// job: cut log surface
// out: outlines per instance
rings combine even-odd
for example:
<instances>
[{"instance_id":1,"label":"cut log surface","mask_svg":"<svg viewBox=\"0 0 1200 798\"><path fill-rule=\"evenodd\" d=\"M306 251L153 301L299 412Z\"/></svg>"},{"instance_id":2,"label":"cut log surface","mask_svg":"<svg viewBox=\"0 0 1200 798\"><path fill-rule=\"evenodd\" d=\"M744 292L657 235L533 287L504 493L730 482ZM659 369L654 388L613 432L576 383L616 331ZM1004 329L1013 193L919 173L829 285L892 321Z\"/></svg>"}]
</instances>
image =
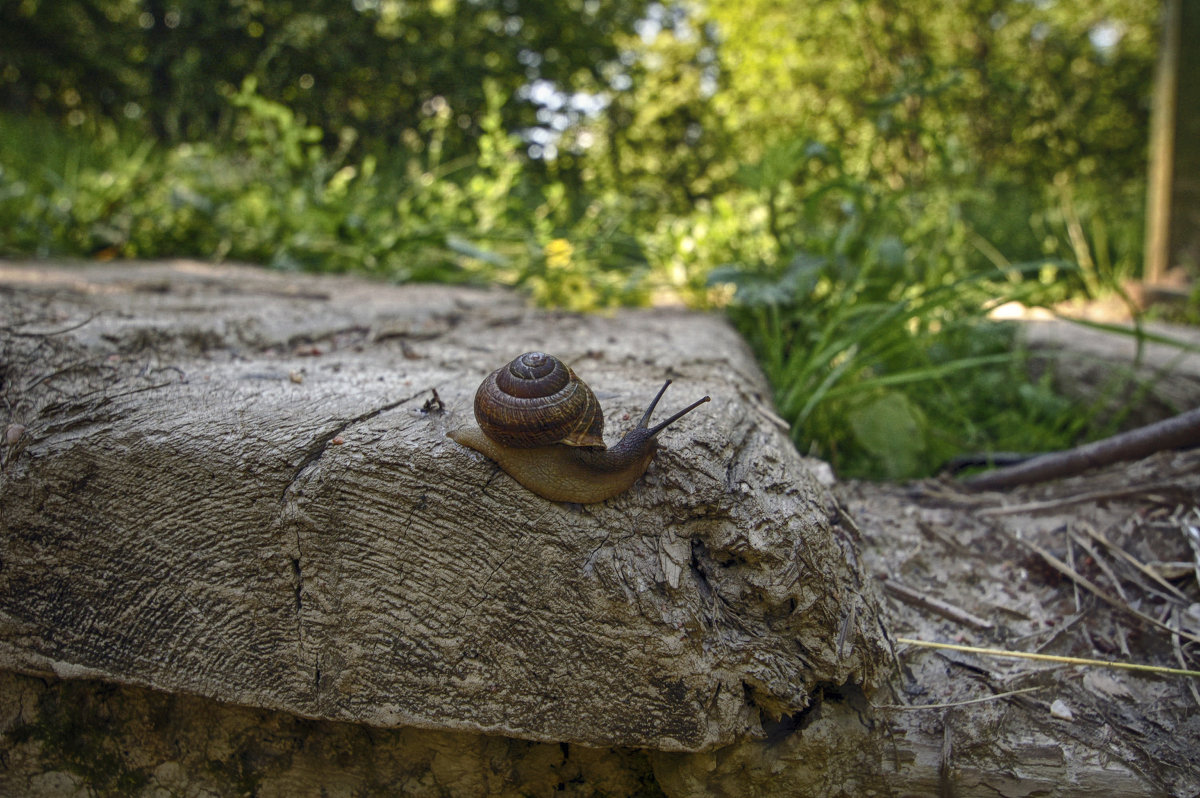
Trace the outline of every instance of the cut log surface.
<instances>
[{"instance_id":1,"label":"cut log surface","mask_svg":"<svg viewBox=\"0 0 1200 798\"><path fill-rule=\"evenodd\" d=\"M876 681L884 649L873 596L846 530L831 523L830 500L766 409L768 389L740 339L721 318L671 310L590 317L530 311L510 293L429 286L404 287L183 263L47 268L9 264L0 270L4 394L8 416L1 478L0 667L26 673L103 679L324 719L493 733L530 739L694 752L733 741L809 706L817 685L868 686ZM605 408L609 442L635 421L665 376L675 381L658 412L660 417L705 393L714 400L670 429L648 474L626 494L598 505L551 503L527 492L490 461L446 439L447 429L471 422L472 393L485 374L522 351L557 353L593 387Z\"/></svg>"},{"instance_id":2,"label":"cut log surface","mask_svg":"<svg viewBox=\"0 0 1200 798\"><path fill-rule=\"evenodd\" d=\"M1200 795L1200 688L1192 677L1077 667L921 646L927 641L1195 669L1200 451L1171 451L1044 484L980 493L940 479L900 485L835 482L827 465L797 455L750 353L720 316L661 310L583 316L535 311L507 292L375 283L182 262L96 266L0 265L0 795L127 794L150 795L691 796L1180 796ZM713 399L670 427L646 475L629 492L595 505L556 504L529 493L484 456L446 439L447 432L472 422L472 394L488 371L533 348L559 354L593 387L606 411L609 443L636 422L665 377L674 381L655 415L661 419L707 393Z\"/></svg>"}]
</instances>

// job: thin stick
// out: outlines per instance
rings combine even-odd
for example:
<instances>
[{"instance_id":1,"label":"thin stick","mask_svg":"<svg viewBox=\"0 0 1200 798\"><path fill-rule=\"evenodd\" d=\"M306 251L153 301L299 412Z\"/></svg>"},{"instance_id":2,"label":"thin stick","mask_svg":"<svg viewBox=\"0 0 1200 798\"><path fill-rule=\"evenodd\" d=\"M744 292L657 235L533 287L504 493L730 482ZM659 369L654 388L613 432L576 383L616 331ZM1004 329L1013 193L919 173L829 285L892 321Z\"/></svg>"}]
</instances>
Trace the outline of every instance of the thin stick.
<instances>
[{"instance_id":1,"label":"thin stick","mask_svg":"<svg viewBox=\"0 0 1200 798\"><path fill-rule=\"evenodd\" d=\"M1187 663L1182 650L1179 635L1172 635L1172 644L1175 655L1181 666L1186 666ZM1199 707L1200 705L1200 691L1193 682L1187 682L1194 700ZM1179 607L1172 607L1171 611L1172 619L1178 626L1180 624Z\"/></svg>"},{"instance_id":2,"label":"thin stick","mask_svg":"<svg viewBox=\"0 0 1200 798\"><path fill-rule=\"evenodd\" d=\"M1059 509L1066 506L1083 503L1105 500L1111 500L1148 495L1158 491L1164 491L1186 487L1177 481L1164 481L1134 485L1123 489L1086 492L1056 499L995 507L986 507L976 511L976 516L999 516Z\"/></svg>"},{"instance_id":3,"label":"thin stick","mask_svg":"<svg viewBox=\"0 0 1200 798\"><path fill-rule=\"evenodd\" d=\"M1068 527L1067 532L1069 539L1082 548L1092 559L1095 564L1108 578L1122 601L1129 605L1130 600L1117 576L1109 565L1106 559L1100 555L1090 541Z\"/></svg>"},{"instance_id":4,"label":"thin stick","mask_svg":"<svg viewBox=\"0 0 1200 798\"><path fill-rule=\"evenodd\" d=\"M1089 523L1084 522L1080 524L1087 534L1112 551L1145 576L1151 579L1161 587L1169 591L1178 599L1185 602L1190 601L1185 594L1156 572L1128 553L1122 548L1113 542Z\"/></svg>"},{"instance_id":5,"label":"thin stick","mask_svg":"<svg viewBox=\"0 0 1200 798\"><path fill-rule=\"evenodd\" d=\"M55 330L47 331L23 331L9 330L12 335L19 337L48 337L60 335L80 328L86 325L96 318L99 313L93 313L82 321L73 325Z\"/></svg>"},{"instance_id":6,"label":"thin stick","mask_svg":"<svg viewBox=\"0 0 1200 798\"><path fill-rule=\"evenodd\" d=\"M923 647L953 650L960 652L991 656L1036 660L1063 664L1102 667L1200 678L1200 671L1131 663L1032 653L945 643L937 643L902 637L897 637L895 642Z\"/></svg>"},{"instance_id":7,"label":"thin stick","mask_svg":"<svg viewBox=\"0 0 1200 798\"><path fill-rule=\"evenodd\" d=\"M1128 613L1152 625L1159 627L1172 634L1177 634L1193 642L1200 643L1200 637L1172 627L1115 599L1085 577L1076 572L1052 554L1035 543L1012 536L1014 540L1034 551L1053 568L1069 578L1105 602L1117 609Z\"/></svg>"},{"instance_id":8,"label":"thin stick","mask_svg":"<svg viewBox=\"0 0 1200 798\"><path fill-rule=\"evenodd\" d=\"M1013 696L1047 689L1047 685L1040 685L976 698L953 702L915 705L874 705L873 709L892 711L908 711L952 708L966 705L991 702Z\"/></svg>"},{"instance_id":9,"label":"thin stick","mask_svg":"<svg viewBox=\"0 0 1200 798\"><path fill-rule=\"evenodd\" d=\"M956 606L935 597L926 595L904 585L890 580L882 582L885 592L911 605L929 610L954 622L981 630L989 630L994 627L991 622L980 618Z\"/></svg>"}]
</instances>

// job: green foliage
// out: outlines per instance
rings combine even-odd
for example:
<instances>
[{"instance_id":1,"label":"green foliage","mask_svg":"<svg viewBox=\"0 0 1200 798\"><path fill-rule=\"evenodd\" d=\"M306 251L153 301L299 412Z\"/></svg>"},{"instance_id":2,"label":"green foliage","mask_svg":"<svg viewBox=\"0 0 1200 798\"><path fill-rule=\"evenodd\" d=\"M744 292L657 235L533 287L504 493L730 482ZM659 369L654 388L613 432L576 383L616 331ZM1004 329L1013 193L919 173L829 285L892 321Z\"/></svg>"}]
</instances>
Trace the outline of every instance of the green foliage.
<instances>
[{"instance_id":1,"label":"green foliage","mask_svg":"<svg viewBox=\"0 0 1200 798\"><path fill-rule=\"evenodd\" d=\"M569 89L600 73L619 56L612 33L629 29L645 10L641 0L607 3L578 0L433 0L427 3L398 0L237 0L18 0L0 4L0 106L11 112L38 112L58 116L77 126L98 118L129 121L166 142L208 140L227 131L234 115L222 97L253 76L263 97L284 104L322 128L328 145L336 147L342 128L355 128L362 142L395 147L434 102L447 105L452 118L443 142L451 159L471 152L486 110L485 83L492 80L508 97L532 80L548 80ZM536 124L536 109L526 103L506 105L504 124L509 131Z\"/></svg>"},{"instance_id":2,"label":"green foliage","mask_svg":"<svg viewBox=\"0 0 1200 798\"><path fill-rule=\"evenodd\" d=\"M643 258L636 244L598 205L575 218L560 186L536 186L522 167L519 141L501 127L502 94L495 85L486 87L489 108L483 116L478 158L443 161L445 133L452 123L447 105L437 103L409 139L421 156L381 161L371 154L355 156L350 137L331 153L320 145L321 133L285 106L260 96L252 77L227 99L234 108L231 145L181 143L168 147L135 139L104 123L65 136L45 120L0 116L0 134L9 145L0 155L0 254L83 255L97 258L194 256L264 263L277 268L366 272L401 281L498 282L525 286L542 301L586 310L638 302L646 293L629 264Z\"/></svg>"},{"instance_id":3,"label":"green foliage","mask_svg":"<svg viewBox=\"0 0 1200 798\"><path fill-rule=\"evenodd\" d=\"M803 142L769 149L761 163L743 170L742 179L765 203L763 260L716 268L708 276L711 286L733 286L732 316L754 346L774 387L780 413L791 422L795 443L832 462L845 475L895 478L930 472L959 452L1014 448L1033 452L1073 444L1089 428L1090 412L1055 398L1048 385L1028 383L1021 354L1013 351L1011 333L987 318L988 310L1012 300L1038 304L1058 298L1058 284L1078 270L1070 262L1047 259L1016 265L974 245L962 208L974 195L949 189L883 192L848 173L847 161L832 147ZM804 175L805 203L774 205ZM1048 288L1036 278L1051 275Z\"/></svg>"},{"instance_id":4,"label":"green foliage","mask_svg":"<svg viewBox=\"0 0 1200 798\"><path fill-rule=\"evenodd\" d=\"M1108 281L1132 278L1140 269L1149 101L1157 4L1151 0L1104 0L1096 2L1015 3L999 0L899 4L891 0L810 4L779 0L689 6L681 20L666 19L654 38L630 40L632 84L621 92L598 86L612 101L606 113L572 134L596 142L595 179L615 182L652 200L657 210L686 218L720 200L745 209L743 189L757 191L773 237L818 217L836 226L839 214L837 178L879 196L900 195L925 206L922 228L937 227L939 212L963 213L969 226L966 254L982 242L1015 263L1055 257L1080 263L1069 290L1103 291ZM738 212L754 225L757 213ZM720 260L741 260L732 250Z\"/></svg>"},{"instance_id":5,"label":"green foliage","mask_svg":"<svg viewBox=\"0 0 1200 798\"><path fill-rule=\"evenodd\" d=\"M878 295L870 275L859 273L846 280L828 260L801 255L776 282L736 271L713 272L714 281L735 280L740 298L730 312L754 347L775 389L777 406L790 423L797 446L830 461L842 475L873 478L899 478L931 473L955 455L965 451L1044 451L1072 445L1086 435L1099 433L1092 410L1056 396L1048 381L1030 383L1023 353L1016 351L1011 327L986 319L985 310L999 303L1004 281L1003 274L932 288L914 287L893 298ZM797 286L815 285L814 292L796 291Z\"/></svg>"}]
</instances>

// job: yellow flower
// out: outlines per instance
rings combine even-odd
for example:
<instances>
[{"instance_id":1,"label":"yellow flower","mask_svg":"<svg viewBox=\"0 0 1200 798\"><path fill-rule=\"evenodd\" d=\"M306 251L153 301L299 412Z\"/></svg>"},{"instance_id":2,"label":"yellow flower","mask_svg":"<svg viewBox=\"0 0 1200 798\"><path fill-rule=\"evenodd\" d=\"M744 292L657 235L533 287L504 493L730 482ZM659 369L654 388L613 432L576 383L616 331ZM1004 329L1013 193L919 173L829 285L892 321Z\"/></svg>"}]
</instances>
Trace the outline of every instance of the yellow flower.
<instances>
[{"instance_id":1,"label":"yellow flower","mask_svg":"<svg viewBox=\"0 0 1200 798\"><path fill-rule=\"evenodd\" d=\"M573 247L567 239L557 238L549 242L544 249L547 267L551 270L564 270L569 267L573 253Z\"/></svg>"}]
</instances>

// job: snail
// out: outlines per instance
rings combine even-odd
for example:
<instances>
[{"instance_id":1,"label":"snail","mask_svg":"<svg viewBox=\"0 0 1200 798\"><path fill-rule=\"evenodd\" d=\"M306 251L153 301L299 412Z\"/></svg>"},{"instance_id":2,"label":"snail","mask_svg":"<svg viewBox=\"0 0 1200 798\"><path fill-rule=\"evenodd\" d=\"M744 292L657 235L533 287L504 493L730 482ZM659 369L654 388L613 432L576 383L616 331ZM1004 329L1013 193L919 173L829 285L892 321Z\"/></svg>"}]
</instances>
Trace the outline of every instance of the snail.
<instances>
[{"instance_id":1,"label":"snail","mask_svg":"<svg viewBox=\"0 0 1200 798\"><path fill-rule=\"evenodd\" d=\"M603 444L603 413L592 390L559 359L541 352L528 352L487 376L475 394L474 411L479 427L468 426L449 432L450 439L483 453L529 490L549 500L593 504L624 492L645 472L657 448L656 437L663 429L711 398L707 395L653 427L647 426L651 415L671 380L667 380L649 405L640 421L611 449Z\"/></svg>"}]
</instances>

